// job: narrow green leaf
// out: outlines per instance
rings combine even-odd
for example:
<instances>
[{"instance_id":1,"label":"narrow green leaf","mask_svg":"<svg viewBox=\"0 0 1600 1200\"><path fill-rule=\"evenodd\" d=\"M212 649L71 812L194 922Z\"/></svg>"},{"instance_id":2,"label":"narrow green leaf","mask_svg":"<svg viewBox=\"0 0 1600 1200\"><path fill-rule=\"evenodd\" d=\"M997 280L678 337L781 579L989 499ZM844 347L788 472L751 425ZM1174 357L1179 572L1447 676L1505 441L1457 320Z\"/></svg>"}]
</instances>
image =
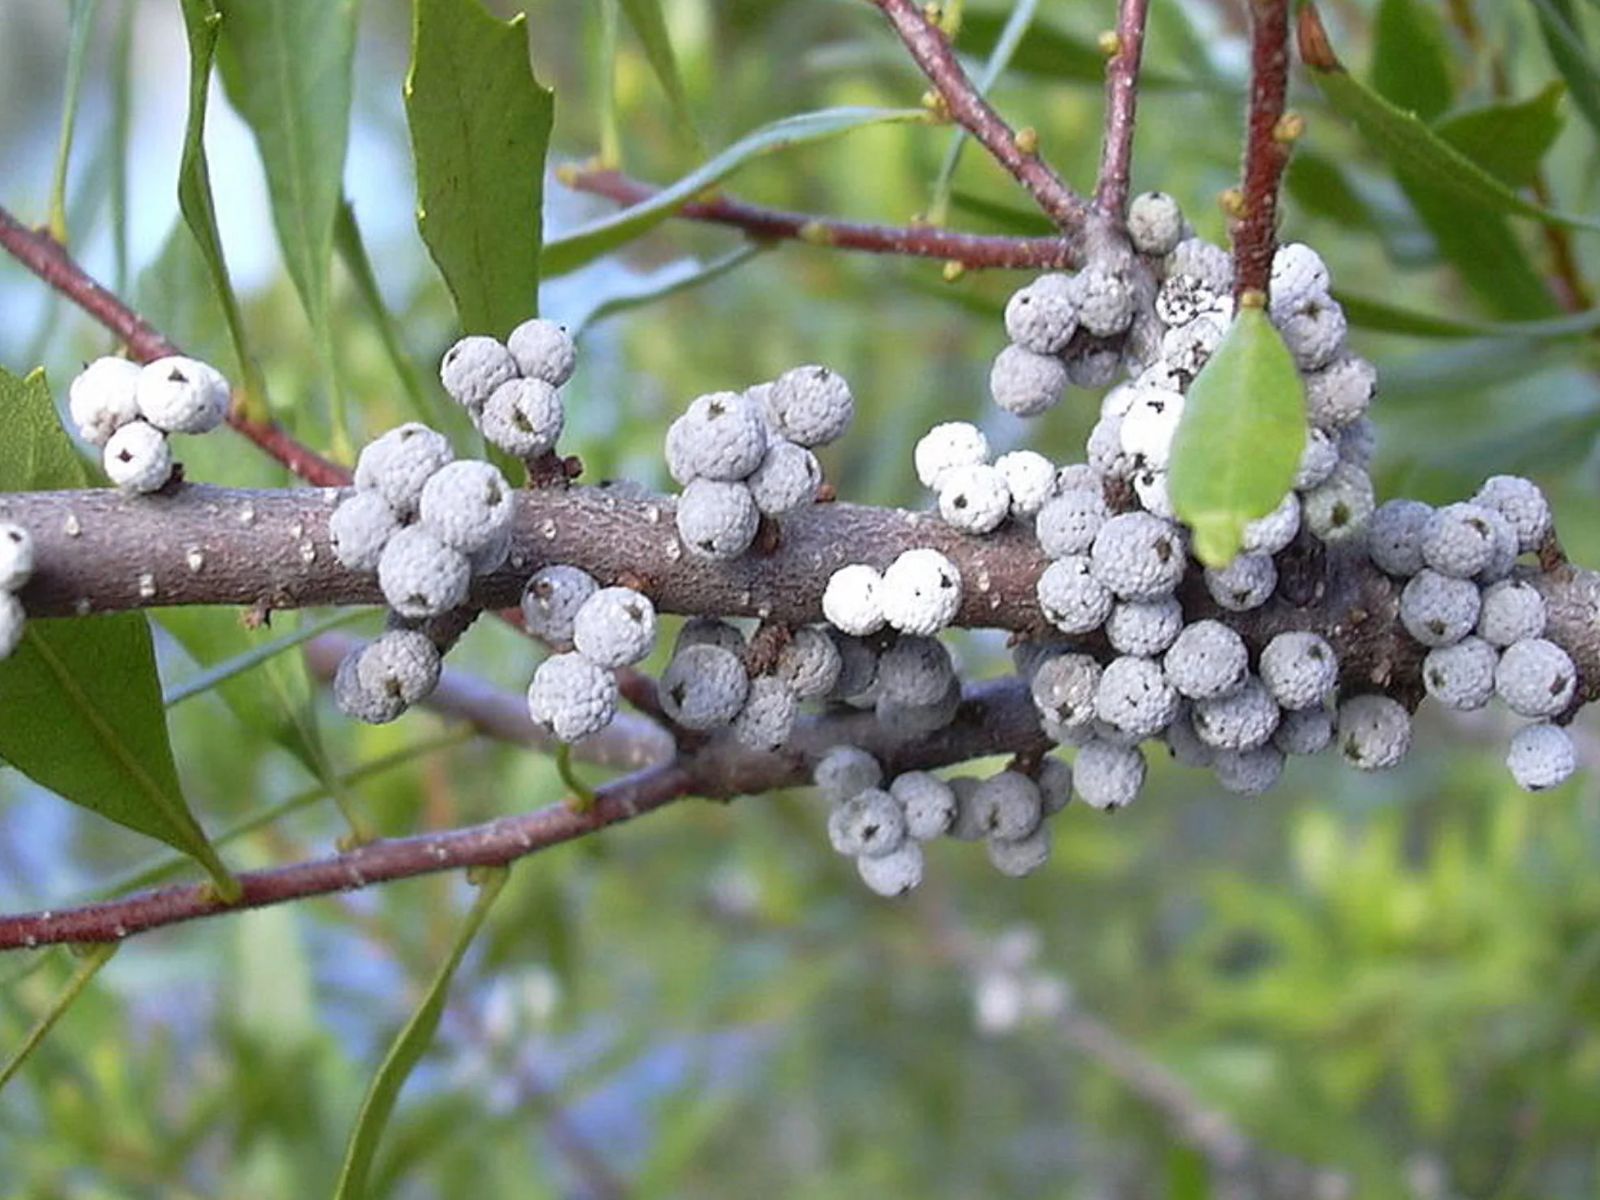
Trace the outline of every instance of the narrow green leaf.
<instances>
[{"instance_id":1,"label":"narrow green leaf","mask_svg":"<svg viewBox=\"0 0 1600 1200\"><path fill-rule=\"evenodd\" d=\"M605 169L620 169L622 162L622 142L616 90L620 27L619 0L602 0L594 7L593 38L594 42L591 74L592 102L598 133L597 165Z\"/></svg>"},{"instance_id":2,"label":"narrow green leaf","mask_svg":"<svg viewBox=\"0 0 1600 1200\"><path fill-rule=\"evenodd\" d=\"M111 174L110 195L113 254L113 291L119 295L126 295L129 281L128 220L128 180L127 163L131 141L133 23L135 12L133 5L123 4L120 9L112 53L111 74L111 116L108 135L111 151Z\"/></svg>"},{"instance_id":3,"label":"narrow green leaf","mask_svg":"<svg viewBox=\"0 0 1600 1200\"><path fill-rule=\"evenodd\" d=\"M111 958L118 948L117 944L96 945L84 953L76 970L47 1010L40 1015L20 1046L7 1061L0 1065L0 1091L16 1075L32 1053L44 1040L55 1025L87 987L99 971Z\"/></svg>"},{"instance_id":4,"label":"narrow green leaf","mask_svg":"<svg viewBox=\"0 0 1600 1200\"><path fill-rule=\"evenodd\" d=\"M1448 109L1454 96L1450 70L1451 57L1442 22L1435 11L1418 0L1381 0L1373 21L1374 54L1370 70L1372 85L1384 98L1430 122Z\"/></svg>"},{"instance_id":5,"label":"narrow green leaf","mask_svg":"<svg viewBox=\"0 0 1600 1200\"><path fill-rule=\"evenodd\" d=\"M840 107L787 117L755 130L667 188L662 189L643 202L603 218L545 244L541 267L546 277L567 273L652 229L701 192L726 178L755 157L835 137L869 126L927 121L927 113L917 109L901 110L854 107Z\"/></svg>"},{"instance_id":6,"label":"narrow green leaf","mask_svg":"<svg viewBox=\"0 0 1600 1200\"><path fill-rule=\"evenodd\" d=\"M1329 219L1349 228L1372 229L1378 224L1369 206L1349 180L1343 165L1302 145L1296 149L1286 172L1285 185L1289 196L1305 211Z\"/></svg>"},{"instance_id":7,"label":"narrow green leaf","mask_svg":"<svg viewBox=\"0 0 1600 1200\"><path fill-rule=\"evenodd\" d=\"M198 662L211 664L191 677L167 689L163 696L163 704L169 708L208 691L221 688L281 654L363 615L359 610L350 610L318 621L302 623L298 629L265 642L241 627L237 610L200 607L173 611L203 613L208 619L195 627L202 637L188 638L174 628L173 635ZM236 629L245 636L237 639L227 635ZM242 718L246 715L230 702ZM218 653L224 645L228 650Z\"/></svg>"},{"instance_id":8,"label":"narrow green leaf","mask_svg":"<svg viewBox=\"0 0 1600 1200\"><path fill-rule=\"evenodd\" d=\"M443 1012L451 979L509 875L506 867L483 872L479 893L461 928L452 949L434 977L418 1009L393 1041L367 1092L352 1134L334 1200L362 1200L367 1194L367 1181L376 1149L407 1077L426 1051L436 1031Z\"/></svg>"},{"instance_id":9,"label":"narrow green leaf","mask_svg":"<svg viewBox=\"0 0 1600 1200\"><path fill-rule=\"evenodd\" d=\"M1545 281L1507 217L1477 201L1451 194L1437 187L1432 179L1412 170L1400 170L1395 175L1412 206L1430 232L1442 257L1449 261L1489 313L1503 320L1543 319L1559 311Z\"/></svg>"},{"instance_id":10,"label":"narrow green leaf","mask_svg":"<svg viewBox=\"0 0 1600 1200\"><path fill-rule=\"evenodd\" d=\"M65 245L69 239L66 198L68 173L81 91L84 64L99 0L71 0L69 11L70 31L64 93L63 113L59 131L49 208L49 227L52 237Z\"/></svg>"},{"instance_id":11,"label":"narrow green leaf","mask_svg":"<svg viewBox=\"0 0 1600 1200\"><path fill-rule=\"evenodd\" d=\"M1179 517L1194 529L1195 555L1208 565L1223 566L1238 553L1246 523L1272 512L1292 486L1305 441L1304 391L1295 363L1276 330L1260 308L1243 307L1217 350L1192 384L1175 438L1170 469L1170 496Z\"/></svg>"},{"instance_id":12,"label":"narrow green leaf","mask_svg":"<svg viewBox=\"0 0 1600 1200\"><path fill-rule=\"evenodd\" d=\"M1092 40L1063 29L1051 21L1034 21L1010 58L1009 66L1017 71L1046 78L1099 85L1104 82L1106 58ZM963 12L957 38L957 46L963 53L978 56L989 56L1002 39L1009 16L1002 11L974 11L970 8ZM1182 77L1158 70L1141 71L1141 85L1154 90L1216 90L1217 84L1211 80Z\"/></svg>"},{"instance_id":13,"label":"narrow green leaf","mask_svg":"<svg viewBox=\"0 0 1600 1200\"><path fill-rule=\"evenodd\" d=\"M670 263L647 274L631 278L621 286L608 293L585 297L588 307L566 319L574 337L579 337L598 322L622 312L646 306L704 284L732 271L770 248L760 243L750 242L708 262L685 260Z\"/></svg>"},{"instance_id":14,"label":"narrow green leaf","mask_svg":"<svg viewBox=\"0 0 1600 1200\"><path fill-rule=\"evenodd\" d=\"M645 52L646 57L666 94L679 124L695 147L699 146L698 136L662 11L660 0L621 0L622 9Z\"/></svg>"},{"instance_id":15,"label":"narrow green leaf","mask_svg":"<svg viewBox=\"0 0 1600 1200\"><path fill-rule=\"evenodd\" d=\"M335 227L335 248L370 317L392 367L405 392L416 419L438 426L438 414L430 403L414 364L405 350L397 324L385 303L352 206L348 200L341 200Z\"/></svg>"},{"instance_id":16,"label":"narrow green leaf","mask_svg":"<svg viewBox=\"0 0 1600 1200\"><path fill-rule=\"evenodd\" d=\"M0 758L63 798L189 854L205 867L225 895L235 895L238 889L186 805L177 776L160 697L160 688L148 624L141 613L124 613L87 620L30 620L18 649L0 664ZM88 483L88 472L59 423L42 371L22 380L0 369L0 490L13 491L79 487Z\"/></svg>"},{"instance_id":17,"label":"narrow green leaf","mask_svg":"<svg viewBox=\"0 0 1600 1200\"><path fill-rule=\"evenodd\" d=\"M411 65L405 85L405 103L417 173L419 229L450 290L463 331L503 337L536 311L542 238L543 172L553 113L553 95L532 75L524 16L502 23L475 0L415 0Z\"/></svg>"},{"instance_id":18,"label":"narrow green leaf","mask_svg":"<svg viewBox=\"0 0 1600 1200\"><path fill-rule=\"evenodd\" d=\"M1594 131L1600 135L1600 67L1593 59L1581 33L1581 27L1573 11L1572 0L1532 0L1541 32L1552 60L1570 89L1575 105Z\"/></svg>"},{"instance_id":19,"label":"narrow green leaf","mask_svg":"<svg viewBox=\"0 0 1600 1200\"><path fill-rule=\"evenodd\" d=\"M1338 66L1332 69L1312 67L1310 72L1335 112L1351 122L1368 142L1397 172L1406 172L1427 181L1434 189L1460 202L1475 203L1495 213L1518 216L1558 226L1592 231L1600 229L1600 220L1552 211L1525 199L1443 139L1413 114L1400 110Z\"/></svg>"},{"instance_id":20,"label":"narrow green leaf","mask_svg":"<svg viewBox=\"0 0 1600 1200\"><path fill-rule=\"evenodd\" d=\"M1566 89L1560 82L1553 82L1528 100L1488 104L1456 112L1435 123L1435 131L1447 142L1509 187L1527 187L1537 177L1539 166L1561 132L1564 122L1559 108Z\"/></svg>"},{"instance_id":21,"label":"narrow green leaf","mask_svg":"<svg viewBox=\"0 0 1600 1200\"><path fill-rule=\"evenodd\" d=\"M179 169L178 198L181 213L210 277L210 284L224 318L247 396L257 402L265 402L264 382L249 348L240 306L230 278L218 230L204 141L209 86L221 19L212 0L181 0L190 57L187 118Z\"/></svg>"},{"instance_id":22,"label":"narrow green leaf","mask_svg":"<svg viewBox=\"0 0 1600 1200\"><path fill-rule=\"evenodd\" d=\"M1582 336L1600 330L1600 308L1560 317L1521 321L1486 321L1418 312L1375 298L1341 291L1334 294L1352 325L1383 332L1435 339L1472 339L1488 337L1549 340Z\"/></svg>"}]
</instances>

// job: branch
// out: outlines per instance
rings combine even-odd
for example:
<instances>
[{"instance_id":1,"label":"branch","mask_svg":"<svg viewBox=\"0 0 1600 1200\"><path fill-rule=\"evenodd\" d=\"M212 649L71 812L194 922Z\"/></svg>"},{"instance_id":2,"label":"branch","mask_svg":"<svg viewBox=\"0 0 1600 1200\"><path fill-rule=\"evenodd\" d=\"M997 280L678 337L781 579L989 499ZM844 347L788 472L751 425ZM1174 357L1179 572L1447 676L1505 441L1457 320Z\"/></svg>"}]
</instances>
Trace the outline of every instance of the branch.
<instances>
[{"instance_id":1,"label":"branch","mask_svg":"<svg viewBox=\"0 0 1600 1200\"><path fill-rule=\"evenodd\" d=\"M1077 267L1083 257L1075 239L1062 237L1033 238L980 235L950 231L931 226L900 227L847 221L761 207L720 196L684 205L675 212L678 217L739 228L752 237L765 240L798 240L807 244L879 254L934 258L958 263L968 268L1061 269ZM602 196L625 206L640 204L656 194L657 189L612 170L580 170L562 174L562 183L575 190Z\"/></svg>"},{"instance_id":2,"label":"branch","mask_svg":"<svg viewBox=\"0 0 1600 1200\"><path fill-rule=\"evenodd\" d=\"M1278 194L1296 131L1284 116L1289 66L1289 0L1250 0L1251 28L1251 85L1240 206L1232 227L1236 299L1248 291L1267 292L1275 243ZM1302 13L1315 13L1309 5Z\"/></svg>"},{"instance_id":3,"label":"branch","mask_svg":"<svg viewBox=\"0 0 1600 1200\"><path fill-rule=\"evenodd\" d=\"M0 206L0 245L54 290L67 298L122 340L134 358L142 362L180 353L179 349L83 270L66 248L46 232L29 229L7 210ZM255 419L236 401L230 409L228 424L301 479L317 486L339 486L349 482L349 472L303 445L273 421Z\"/></svg>"},{"instance_id":4,"label":"branch","mask_svg":"<svg viewBox=\"0 0 1600 1200\"><path fill-rule=\"evenodd\" d=\"M1088 215L1088 206L1031 147L1019 144L1018 136L983 97L959 63L944 33L928 20L917 0L873 0L891 23L916 62L934 86L951 118L968 131L1029 193L1038 205L1062 230L1081 229Z\"/></svg>"},{"instance_id":5,"label":"branch","mask_svg":"<svg viewBox=\"0 0 1600 1200\"><path fill-rule=\"evenodd\" d=\"M1042 753L1049 749L1022 681L1013 679L972 687L951 726L911 742L894 742L879 728L874 713L845 709L800 721L790 742L781 752L763 753L744 750L724 734L676 761L652 767L599 787L593 808L582 814L562 804L476 826L413 837L372 842L345 853L283 867L239 874L242 900L229 906L205 883L171 887L81 907L0 917L0 951L64 943L106 943L158 928L243 909L264 907L452 869L501 865L631 819L691 794L725 799L808 783L812 765L830 745L857 744L878 756L889 773L938 767L989 754Z\"/></svg>"},{"instance_id":6,"label":"branch","mask_svg":"<svg viewBox=\"0 0 1600 1200\"><path fill-rule=\"evenodd\" d=\"M1105 128L1095 201L1096 208L1108 218L1119 219L1124 215L1128 198L1142 53L1147 18L1148 0L1121 0L1116 35L1116 49L1107 66Z\"/></svg>"}]
</instances>

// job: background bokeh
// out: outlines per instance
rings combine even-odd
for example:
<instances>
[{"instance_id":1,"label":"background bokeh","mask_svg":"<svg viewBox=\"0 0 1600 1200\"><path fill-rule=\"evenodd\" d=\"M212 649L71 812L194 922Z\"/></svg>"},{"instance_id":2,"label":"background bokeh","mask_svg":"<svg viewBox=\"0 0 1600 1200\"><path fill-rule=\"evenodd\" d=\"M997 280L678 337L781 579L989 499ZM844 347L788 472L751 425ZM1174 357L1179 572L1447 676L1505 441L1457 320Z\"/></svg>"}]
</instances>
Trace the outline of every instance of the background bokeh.
<instances>
[{"instance_id":1,"label":"background bokeh","mask_svg":"<svg viewBox=\"0 0 1600 1200\"><path fill-rule=\"evenodd\" d=\"M1435 1197L1595 1196L1600 1184L1600 793L1592 770L1547 795L1517 792L1499 760L1510 725L1428 710L1406 766L1376 777L1297 759L1272 795L1245 800L1164 762L1136 806L1110 819L1082 809L1064 814L1049 867L1021 883L1000 878L973 846L935 846L925 887L900 904L872 898L828 847L818 800L800 791L717 805L697 801L521 863L457 979L436 1047L409 1084L379 1160L385 1196L1201 1196L1224 1193L1196 1143L1221 1127L1259 1154L1318 1167L1330 1194ZM329 1193L366 1081L448 946L470 892L441 876L145 936L114 959L0 1100L0 1195L26 1197L318 1196ZM850 500L919 506L910 443L937 419L979 419L997 442L1076 459L1097 405L1082 395L1029 428L986 403L999 306L1020 277L999 272L942 283L938 266L792 246L766 252L714 281L588 326L568 404L568 442L593 474L664 484L664 424L695 395L820 360L844 372L859 399L857 428L825 456L829 477ZM1593 341L1426 341L1357 330L1355 344L1381 365L1379 496L1464 497L1491 471L1525 471L1549 489L1572 556L1600 565L1595 446L1600 409ZM236 369L204 275L172 232L188 58L175 1L106 0L92 35L70 176L69 239L89 267L186 346ZM829 104L914 104L924 85L868 5L850 0L670 0L665 7L703 143L715 149L767 120ZM403 105L409 5L369 0L362 17L346 187L422 390L423 413L446 419L431 367L454 334L448 297L416 233ZM1203 234L1222 236L1215 195L1234 181L1242 116L1239 4L1156 0L1134 184L1175 193ZM323 737L338 772L392 756L397 764L352 786L353 802L385 834L447 827L552 802L561 792L549 761L473 739L421 711L388 728L355 728L321 703ZM1287 204L1284 231L1321 249L1342 288L1444 315L1481 315L1394 184L1301 83L1309 151L1361 197L1358 216L1303 179ZM313 444L330 444L329 379L278 255L252 138L214 85L207 143L226 251L276 415ZM891 126L756 162L731 185L740 196L820 212L901 223L924 209L949 131ZM150 860L153 847L6 774L0 774L0 910L71 904ZM0 204L43 220L62 107L69 7L58 0L0 2ZM209 693L173 706L169 719L187 793L208 829L222 829L319 781ZM599 4L535 0L527 6L535 70L557 93L553 161L585 161L602 142ZM109 337L8 261L0 262L0 365L46 368L58 398L79 363L110 348ZM1090 183L1098 153L1099 87L1064 70L1013 69L993 97L1079 187ZM544 314L568 319L736 246L728 232L672 224L633 250L547 285ZM358 442L418 412L367 311L338 274L334 336ZM626 30L613 67L618 133L629 172L665 182L697 161ZM1462 102L1487 96L1495 59L1519 96L1554 77L1527 4L1462 0L1483 23L1480 45L1454 41ZM75 965L62 953L0 958L0 1052L14 1045ZM266 865L324 852L344 827L322 800L230 846L236 865ZM537 651L507 629L482 621L451 659L514 692L526 685ZM227 433L183 447L192 478L248 484L287 482L243 441ZM1596 143L1574 120L1546 164L1561 208L1596 212ZM1112 20L1110 1L1043 3L1040 20L1089 40ZM1345 0L1325 13L1348 62L1365 62L1371 5ZM970 148L957 180L962 192L1020 207L1008 180ZM1197 1107L1186 1120L1140 1096L1140 1072L1167 1070ZM546 229L555 233L608 207L551 182ZM958 643L974 677L1009 670L1001 640L977 634ZM177 685L198 667L158 626L164 679ZM1576 730L1587 762L1600 759L1592 720ZM126 154L126 204L116 201L117 154ZM1594 279L1592 237L1576 245Z\"/></svg>"}]
</instances>

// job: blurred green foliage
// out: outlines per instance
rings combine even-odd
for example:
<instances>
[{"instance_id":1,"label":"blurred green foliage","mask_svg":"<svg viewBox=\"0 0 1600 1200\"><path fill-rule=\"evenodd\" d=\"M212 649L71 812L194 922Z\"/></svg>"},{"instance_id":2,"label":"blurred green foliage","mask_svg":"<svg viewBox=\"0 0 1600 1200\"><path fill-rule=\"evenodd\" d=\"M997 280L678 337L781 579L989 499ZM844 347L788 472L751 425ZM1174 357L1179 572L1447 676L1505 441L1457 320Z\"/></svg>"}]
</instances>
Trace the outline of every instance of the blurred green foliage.
<instances>
[{"instance_id":1,"label":"blurred green foliage","mask_svg":"<svg viewBox=\"0 0 1600 1200\"><path fill-rule=\"evenodd\" d=\"M1113 819L1069 811L1049 868L1020 884L998 878L971 846L937 847L926 886L905 904L873 900L827 846L816 801L801 793L676 809L520 864L458 973L431 1051L418 1062L376 1153L371 1196L1210 1196L1217 1182L1176 1125L1042 1015L997 1029L994 957L1023 929L1038 947L1024 975L1096 1015L1267 1150L1343 1174L1355 1196L1584 1197L1600 1191L1600 802L1592 772L1545 796L1517 793L1497 759L1504 730L1431 715L1405 768L1377 778L1298 761L1272 796L1244 801L1163 763L1137 806ZM463 880L441 876L140 937L100 972L0 1096L0 1195L35 1198L331 1195L364 1093L451 948L471 898ZM861 403L856 431L826 455L829 476L849 499L915 505L910 442L936 419L981 418L995 443L1075 457L1096 410L1092 398L1059 407L1030 430L985 403L998 309L1017 277L971 273L945 285L938 265L789 246L745 257L692 288L665 287L738 247L728 232L673 223L543 289L546 314L617 312L586 327L566 442L595 476L666 482L658 448L666 421L694 395L822 360L848 376ZM606 29L610 2L530 0L533 72L556 91L553 161L584 161L612 138L625 170L667 184L762 125L828 107L913 105L925 86L869 5L853 0L663 0ZM345 185L367 240L368 280L342 227L319 328L300 303L328 256L321 228L281 266L248 269L240 303L274 414L314 445L332 446L336 364L355 442L422 412L474 448L431 371L457 327L450 297L410 219L409 143L400 93L411 35L409 5L369 3L359 16ZM277 664L254 669L256 708L212 692L170 710L171 739L187 799L208 830L223 831L296 796L284 815L226 846L230 865L265 865L324 853L345 828L318 775L396 759L347 789L363 820L384 835L486 820L557 799L554 765L517 748L454 738L426 712L385 728L352 727L319 699L313 728ZM1456 499L1492 470L1527 471L1550 490L1572 555L1600 563L1595 450L1600 404L1591 334L1423 338L1377 318L1355 336L1381 366L1379 493ZM232 363L227 326L176 203L186 44L176 4L105 3L90 43L65 220L72 243L105 278L126 240L141 309L186 348ZM1290 185L1283 234L1316 244L1346 292L1459 323L1541 315L1551 305L1498 302L1484 271L1543 285L1560 236L1583 283L1599 278L1595 238L1428 202L1297 76L1292 99L1309 123ZM1564 0L1343 0L1323 13L1342 59L1394 103L1422 109L1439 136L1564 78L1572 98L1540 166L1541 202L1566 213L1595 213L1594 6ZM1213 197L1236 179L1243 87L1237 4L1157 0L1134 182L1178 195L1201 234L1223 234ZM900 223L928 206L949 132L899 124L751 160L727 186L749 200ZM1114 14L1102 1L1047 4L990 97L1081 188L1098 159L1099 91L1087 52ZM151 844L69 808L10 773L0 778L0 899L7 911L72 903L151 858ZM30 220L46 218L70 37L66 5L13 0L0 11L0 200ZM0 264L0 363L18 373L44 364L55 391L109 339L10 264ZM229 266L261 262L274 234L245 129L214 90L207 146ZM0 958L0 1053L18 1046L81 964L61 951ZM955 224L1001 232L1025 199L971 148L954 178ZM451 661L513 691L525 686L536 652L509 630L480 621ZM241 441L223 434L180 447L191 477L259 487L287 479ZM244 649L240 634L200 623L156 642L168 686ZM983 60L1010 9L998 0L969 0L961 49ZM546 231L554 238L610 211L549 184ZM973 634L961 646L974 675L1006 670L998 640ZM127 65L132 84L127 145L109 85ZM132 9L131 63L119 65L117 26ZM115 195L120 155L133 170L125 205Z\"/></svg>"}]
</instances>

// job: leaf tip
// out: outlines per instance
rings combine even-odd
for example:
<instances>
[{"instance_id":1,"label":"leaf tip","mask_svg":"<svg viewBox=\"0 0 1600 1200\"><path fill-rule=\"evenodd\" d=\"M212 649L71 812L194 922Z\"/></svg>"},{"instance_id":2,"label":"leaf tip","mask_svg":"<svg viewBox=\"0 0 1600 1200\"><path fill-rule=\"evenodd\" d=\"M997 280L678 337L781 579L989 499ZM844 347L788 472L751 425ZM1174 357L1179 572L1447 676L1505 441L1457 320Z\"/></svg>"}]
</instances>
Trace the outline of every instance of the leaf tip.
<instances>
[{"instance_id":1,"label":"leaf tip","mask_svg":"<svg viewBox=\"0 0 1600 1200\"><path fill-rule=\"evenodd\" d=\"M1329 37L1314 3L1306 3L1299 10L1297 24L1297 43L1301 60L1307 67L1320 72L1344 72L1344 68L1333 49Z\"/></svg>"}]
</instances>

